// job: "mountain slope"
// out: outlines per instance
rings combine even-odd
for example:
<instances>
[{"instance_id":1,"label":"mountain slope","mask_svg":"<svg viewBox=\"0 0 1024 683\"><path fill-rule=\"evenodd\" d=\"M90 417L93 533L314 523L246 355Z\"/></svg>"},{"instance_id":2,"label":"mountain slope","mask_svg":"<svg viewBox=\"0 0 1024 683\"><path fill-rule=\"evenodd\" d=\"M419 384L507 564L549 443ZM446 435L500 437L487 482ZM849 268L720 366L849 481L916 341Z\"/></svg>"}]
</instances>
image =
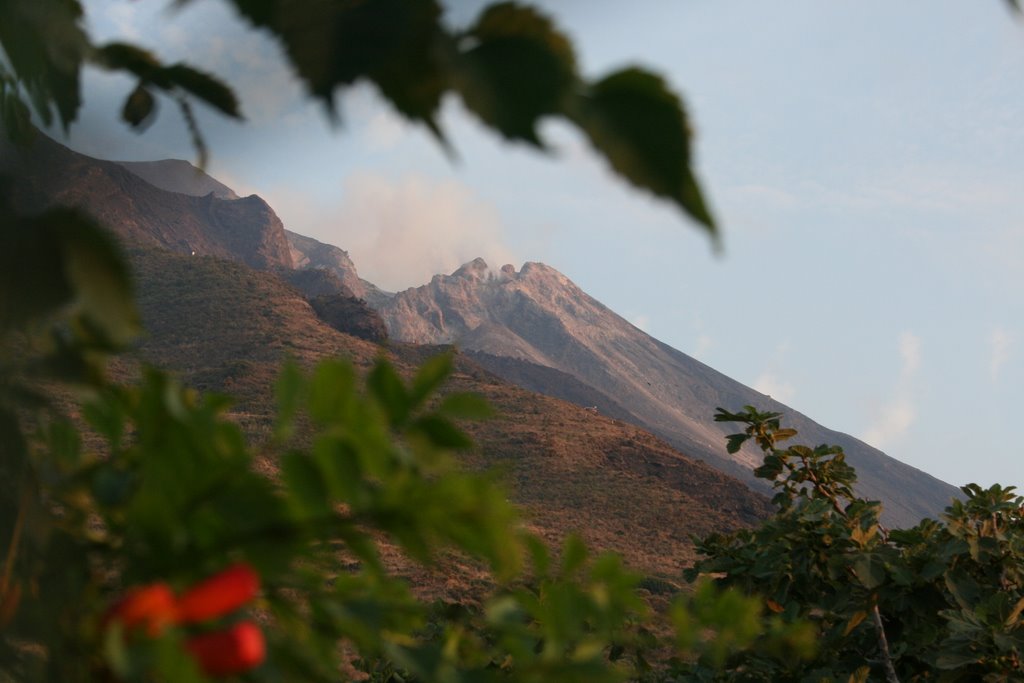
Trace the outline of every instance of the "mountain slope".
<instances>
[{"instance_id":1,"label":"mountain slope","mask_svg":"<svg viewBox=\"0 0 1024 683\"><path fill-rule=\"evenodd\" d=\"M466 426L480 446L466 457L466 465L476 468L496 467L535 530L553 542L576 530L597 548L621 551L634 566L667 575L676 574L694 559L690 537L754 523L770 511L765 498L703 463L684 456L663 441L634 426L586 410L566 402L528 392L488 372L460 353L456 357L456 372L446 390L479 392L498 409L496 418ZM333 330L318 319L300 293L272 275L211 257L187 257L149 248L132 252L139 300L147 334L138 348L138 356L174 371L187 383L207 391L227 391L237 399L234 414L254 439L266 434L273 419L273 386L281 361L290 356L305 365L330 356L343 355L365 370L382 351L381 347ZM400 371L407 374L421 361L442 349L395 344L389 352ZM272 460L262 466L273 469Z\"/></svg>"},{"instance_id":2,"label":"mountain slope","mask_svg":"<svg viewBox=\"0 0 1024 683\"><path fill-rule=\"evenodd\" d=\"M326 292L345 287L330 269L292 270L289 246L282 225L260 199L220 200L211 192L199 198L159 189L119 165L78 155L42 137L26 157L0 156L0 165L14 166L20 177L14 190L17 203L24 209L68 202L90 211L118 233L130 253L146 335L139 341L135 356L116 361L116 377L132 378L140 360L170 369L192 387L231 394L236 400L232 413L257 445L268 432L274 415L273 386L283 360L293 357L306 366L322 358L342 355L364 370L382 353L390 353L400 372L408 375L434 348L392 343L388 349L341 332L316 315L313 304ZM480 392L498 408L499 418L470 426L480 448L465 455L465 465L476 468L497 466L536 532L556 543L570 532L579 532L598 549L620 551L634 567L673 576L694 560L691 537L751 524L770 513L766 498L701 462L690 459L639 428L556 399L528 392L494 375L460 354L450 389ZM249 243L220 239L219 227L209 214L259 202L264 208L248 215ZM276 467L272 450L267 450L257 466L273 474ZM162 168L193 174L192 168L174 164ZM269 243L278 250L269 255L261 248ZM346 317L348 309L327 311Z\"/></svg>"},{"instance_id":3,"label":"mountain slope","mask_svg":"<svg viewBox=\"0 0 1024 683\"><path fill-rule=\"evenodd\" d=\"M937 515L957 493L956 489L849 436L822 427L809 418L732 379L645 334L587 294L555 269L540 263L526 263L518 273L509 265L494 273L480 258L447 275L436 275L429 284L401 292L378 307L393 338L419 344L455 343L466 349L522 359L567 373L623 405L642 423L684 451L733 474L746 473L760 462L759 452L749 447L732 459L725 451L723 437L731 428L711 421L716 406L735 410L747 404L784 413L786 423L800 431L803 442L841 444L858 472L860 494L884 502L886 522L896 526L913 525L923 517Z\"/></svg>"}]
</instances>

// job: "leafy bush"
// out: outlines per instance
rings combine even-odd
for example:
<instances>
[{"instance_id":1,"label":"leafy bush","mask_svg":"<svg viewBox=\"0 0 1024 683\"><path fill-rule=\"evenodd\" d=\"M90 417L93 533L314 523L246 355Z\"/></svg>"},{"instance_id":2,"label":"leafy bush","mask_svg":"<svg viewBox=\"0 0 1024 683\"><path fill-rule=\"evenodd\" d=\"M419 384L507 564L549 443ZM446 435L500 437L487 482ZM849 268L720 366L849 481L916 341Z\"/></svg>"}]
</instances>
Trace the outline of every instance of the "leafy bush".
<instances>
[{"instance_id":1,"label":"leafy bush","mask_svg":"<svg viewBox=\"0 0 1024 683\"><path fill-rule=\"evenodd\" d=\"M774 618L788 624L811 624L818 655L804 664L751 649L732 654L720 678L749 680L887 680L1002 681L1023 679L1024 614L1024 501L1011 488L964 486L965 501L954 500L940 521L927 519L910 530L887 530L878 522L880 504L854 496L855 471L845 463L842 450L836 447L776 446L797 434L780 426L779 413L759 412L748 405L742 413L719 412L715 420L741 423L745 431L729 436L730 451L752 438L765 453L757 475L774 483L778 513L758 528L704 538L697 547L704 556L688 573L690 580L709 574L716 585L763 597Z\"/></svg>"}]
</instances>

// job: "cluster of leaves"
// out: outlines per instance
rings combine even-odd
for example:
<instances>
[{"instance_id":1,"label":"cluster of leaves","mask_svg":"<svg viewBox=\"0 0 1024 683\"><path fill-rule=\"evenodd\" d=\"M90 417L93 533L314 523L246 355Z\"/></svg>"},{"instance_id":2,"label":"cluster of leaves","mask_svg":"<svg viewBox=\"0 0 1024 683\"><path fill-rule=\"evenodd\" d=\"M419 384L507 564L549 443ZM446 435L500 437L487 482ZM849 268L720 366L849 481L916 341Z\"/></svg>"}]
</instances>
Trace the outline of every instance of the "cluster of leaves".
<instances>
[{"instance_id":1,"label":"cluster of leaves","mask_svg":"<svg viewBox=\"0 0 1024 683\"><path fill-rule=\"evenodd\" d=\"M452 469L450 451L468 443L449 418L481 412L474 397L450 394L432 411L422 407L448 370L447 356L425 364L410 384L401 380L384 360L375 365L362 387L351 367L342 361L327 361L309 375L289 367L280 382L277 445L283 452L279 482L258 474L239 428L223 416L226 400L185 390L161 373L149 369L136 387L100 386L81 410L95 448L86 448L74 423L48 410L31 423L26 472L37 487L19 498L5 560L0 671L12 680L88 680L113 674L118 680L204 681L192 660L180 656L187 631L173 626L149 639L110 628L102 617L127 587L161 582L181 589L228 565L243 561L259 573L265 590L256 606L266 622L268 663L248 675L256 680L336 680L342 661L341 641L350 642L370 670L386 658L425 680L506 678L511 668L520 680L618 680L622 674L593 677L606 667L605 647L638 611L634 577L606 558L584 569L584 552L574 545L567 549L559 573L548 576L544 550L532 540L538 570L532 586L507 593L488 606L482 628L472 631L446 622L442 638L421 638L429 614L402 582L387 573L378 545L385 538L412 557L431 563L445 547L489 563L498 578L512 575L521 559L522 536L506 498L489 480ZM314 424L313 440L304 447L291 440L297 418Z\"/></svg>"},{"instance_id":2,"label":"cluster of leaves","mask_svg":"<svg viewBox=\"0 0 1024 683\"><path fill-rule=\"evenodd\" d=\"M756 529L712 536L700 541L698 549L705 557L689 571L689 579L709 574L717 585L764 597L774 619L813 625L818 656L803 662L750 649L735 653L717 676L747 680L903 680L990 681L1017 680L1024 676L1024 582L1024 534L1023 501L1011 488L966 486L964 501L953 501L941 521L925 520L912 529L887 531L879 522L880 504L854 496L855 471L846 463L841 449L835 447L777 446L797 433L780 425L779 413L760 412L748 406L739 414L720 410L715 419L744 425L744 432L729 436L729 448L734 452L750 438L764 451L763 464L755 473L774 483L778 513Z\"/></svg>"},{"instance_id":3,"label":"cluster of leaves","mask_svg":"<svg viewBox=\"0 0 1024 683\"><path fill-rule=\"evenodd\" d=\"M438 115L445 94L454 93L481 122L506 138L546 149L537 128L545 117L559 117L580 129L620 176L636 186L676 205L714 237L715 225L691 167L691 130L681 101L659 75L638 67L627 67L591 81L579 75L571 41L547 16L529 6L506 1L487 6L470 28L453 31L443 24L440 0L374 0L367 2L227 0L246 21L275 35L304 86L334 116L336 92L363 81L372 83L401 116L427 126L444 146L448 147ZM10 67L0 65L0 105L9 136L22 137L31 130L23 94L46 126L56 117L66 129L80 108L80 72L84 63L133 76L138 83L123 102L122 117L133 128L144 129L156 115L157 92L175 100L190 130L203 166L207 149L190 105L193 98L232 118L243 116L234 92L218 78L185 63L163 64L151 51L123 41L94 46L82 26L82 7L77 0L10 0L0 4L0 39Z\"/></svg>"}]
</instances>

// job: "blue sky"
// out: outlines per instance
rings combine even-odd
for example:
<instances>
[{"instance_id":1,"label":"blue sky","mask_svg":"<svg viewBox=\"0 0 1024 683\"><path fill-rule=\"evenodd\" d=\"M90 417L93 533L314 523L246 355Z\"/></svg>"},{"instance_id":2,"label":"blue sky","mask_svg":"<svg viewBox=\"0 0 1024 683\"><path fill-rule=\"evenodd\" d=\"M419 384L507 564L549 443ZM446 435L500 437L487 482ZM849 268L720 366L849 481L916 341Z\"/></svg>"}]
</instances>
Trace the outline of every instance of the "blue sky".
<instances>
[{"instance_id":1,"label":"blue sky","mask_svg":"<svg viewBox=\"0 0 1024 683\"><path fill-rule=\"evenodd\" d=\"M341 98L342 125L334 129L316 105L305 100L272 42L238 23L222 2L194 2L177 13L158 2L90 0L85 3L95 37L136 39L167 60L185 59L225 77L238 88L248 121L240 125L204 113L200 118L211 143L210 172L240 192L261 194L276 209L288 228L349 249L363 276L388 289L415 286L480 254L492 264L544 261L562 271L589 293L656 337L724 372L950 483L1024 484L1024 450L1017 436L1024 365L1024 28L999 0L955 1L686 0L619 3L572 0L539 2L574 39L583 73L590 77L635 62L662 71L684 97L697 130L696 165L725 234L723 256L676 211L628 188L614 177L573 129L551 122L541 129L556 151L548 156L502 142L475 123L454 100L446 103L442 118L460 158L453 164L424 131L399 121L369 88L358 87ZM89 73L84 114L72 133L72 146L95 156L126 159L193 158L183 126L169 102L152 128L140 137L116 124L117 107L132 85L125 79ZM451 2L447 18L454 26L470 22L482 2Z\"/></svg>"}]
</instances>

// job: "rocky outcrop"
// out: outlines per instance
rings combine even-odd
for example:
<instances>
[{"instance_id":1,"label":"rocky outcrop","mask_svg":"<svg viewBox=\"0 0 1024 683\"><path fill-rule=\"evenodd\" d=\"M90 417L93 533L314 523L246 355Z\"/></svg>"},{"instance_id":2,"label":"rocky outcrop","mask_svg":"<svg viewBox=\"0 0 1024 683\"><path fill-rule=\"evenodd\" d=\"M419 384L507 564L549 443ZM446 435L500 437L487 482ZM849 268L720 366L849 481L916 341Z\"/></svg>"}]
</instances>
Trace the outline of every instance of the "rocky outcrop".
<instances>
[{"instance_id":1,"label":"rocky outcrop","mask_svg":"<svg viewBox=\"0 0 1024 683\"><path fill-rule=\"evenodd\" d=\"M388 337L387 329L380 315L366 304L364 300L354 297L337 294L313 297L309 302L319 318L338 331L376 343L385 342Z\"/></svg>"},{"instance_id":2,"label":"rocky outcrop","mask_svg":"<svg viewBox=\"0 0 1024 683\"><path fill-rule=\"evenodd\" d=\"M335 246L286 230L285 233L288 240L295 269L323 269L334 274L353 296L360 298L366 298L367 285L359 277L355 266L347 252Z\"/></svg>"},{"instance_id":3,"label":"rocky outcrop","mask_svg":"<svg viewBox=\"0 0 1024 683\"><path fill-rule=\"evenodd\" d=\"M118 163L95 159L72 151L39 133L29 148L14 149L4 163L14 179L11 189L15 206L27 212L58 204L82 208L129 243L141 246L162 247L182 254L214 256L239 261L258 269L292 268L291 254L281 221L265 201L255 195L239 199L221 199L211 192L203 196L192 196L156 187Z\"/></svg>"},{"instance_id":4,"label":"rocky outcrop","mask_svg":"<svg viewBox=\"0 0 1024 683\"><path fill-rule=\"evenodd\" d=\"M805 443L833 443L843 446L851 463L857 468L861 495L884 501L886 521L894 525L908 525L941 512L958 490L849 436L829 430L803 415L652 338L598 302L556 270L541 263L527 263L518 271L510 265L494 270L479 258L448 275L437 275L426 285L400 292L379 307L392 339L423 344L458 344L461 348L520 359L567 373L624 406L642 424L691 455L698 456L726 472L753 482L751 469L760 463L760 453L751 448L731 458L726 452L723 437L732 427L711 420L717 406L735 410L747 404L785 413L786 424L798 429Z\"/></svg>"}]
</instances>

